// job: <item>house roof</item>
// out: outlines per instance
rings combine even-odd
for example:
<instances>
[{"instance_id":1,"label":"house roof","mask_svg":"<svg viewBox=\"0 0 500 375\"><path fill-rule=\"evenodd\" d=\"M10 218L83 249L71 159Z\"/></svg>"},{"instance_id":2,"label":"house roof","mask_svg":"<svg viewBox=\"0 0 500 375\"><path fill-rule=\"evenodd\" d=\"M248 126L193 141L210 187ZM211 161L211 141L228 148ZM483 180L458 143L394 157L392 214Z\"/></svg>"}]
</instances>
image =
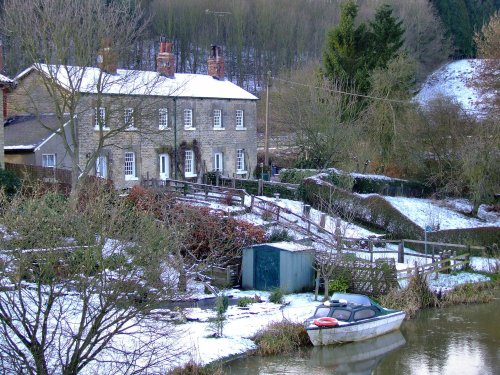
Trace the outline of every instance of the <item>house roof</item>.
<instances>
[{"instance_id":1,"label":"house roof","mask_svg":"<svg viewBox=\"0 0 500 375\"><path fill-rule=\"evenodd\" d=\"M60 123L56 116L52 114L48 114L44 115L40 115L38 118L34 115L18 116L12 117L6 120L4 126L4 151L34 151L51 137L55 134L53 131L60 127ZM40 121L45 125L48 129L40 125Z\"/></svg>"},{"instance_id":2,"label":"house roof","mask_svg":"<svg viewBox=\"0 0 500 375\"><path fill-rule=\"evenodd\" d=\"M219 80L207 75L195 74L176 73L174 78L165 77L154 71L146 71L118 69L116 74L105 73L100 68L57 65L35 64L16 76L14 80L19 80L34 70L40 71L48 77L52 77L63 87L73 91L90 94L99 92L107 94L161 96L185 98L204 98L227 99L257 100L258 98L235 84L227 80Z\"/></svg>"}]
</instances>

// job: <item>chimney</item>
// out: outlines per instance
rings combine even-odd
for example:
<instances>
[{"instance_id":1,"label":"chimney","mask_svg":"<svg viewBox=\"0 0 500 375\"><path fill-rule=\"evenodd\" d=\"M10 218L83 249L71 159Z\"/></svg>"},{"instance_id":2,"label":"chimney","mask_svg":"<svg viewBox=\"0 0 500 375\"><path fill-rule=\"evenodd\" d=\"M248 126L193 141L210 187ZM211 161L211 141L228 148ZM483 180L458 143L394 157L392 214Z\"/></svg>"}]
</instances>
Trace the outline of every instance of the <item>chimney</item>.
<instances>
[{"instance_id":1,"label":"chimney","mask_svg":"<svg viewBox=\"0 0 500 375\"><path fill-rule=\"evenodd\" d=\"M157 72L161 75L165 76L169 78L175 78L175 57L172 51L172 42L166 40L166 39L163 35L160 39L160 50L156 59L157 63Z\"/></svg>"},{"instance_id":2,"label":"chimney","mask_svg":"<svg viewBox=\"0 0 500 375\"><path fill-rule=\"evenodd\" d=\"M214 78L220 80L224 80L224 59L222 55L222 49L220 46L212 45L211 48L211 53L208 59L208 74Z\"/></svg>"},{"instance_id":3,"label":"chimney","mask_svg":"<svg viewBox=\"0 0 500 375\"><path fill-rule=\"evenodd\" d=\"M116 74L117 68L117 56L116 52L112 49L111 44L111 38L104 38L102 42L102 46L98 52L97 61L97 66L102 70L107 73L112 74Z\"/></svg>"}]
</instances>

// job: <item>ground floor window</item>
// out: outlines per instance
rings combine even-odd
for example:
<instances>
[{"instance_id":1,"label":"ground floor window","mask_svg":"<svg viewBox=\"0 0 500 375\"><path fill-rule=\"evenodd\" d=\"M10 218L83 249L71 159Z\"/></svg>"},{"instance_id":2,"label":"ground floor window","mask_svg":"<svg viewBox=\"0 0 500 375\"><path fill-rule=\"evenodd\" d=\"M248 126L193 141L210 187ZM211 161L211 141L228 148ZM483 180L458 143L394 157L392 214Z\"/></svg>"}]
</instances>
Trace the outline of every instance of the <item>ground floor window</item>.
<instances>
[{"instance_id":1,"label":"ground floor window","mask_svg":"<svg viewBox=\"0 0 500 375\"><path fill-rule=\"evenodd\" d=\"M241 174L246 173L245 166L245 156L244 149L237 149L236 160L236 173Z\"/></svg>"},{"instance_id":2,"label":"ground floor window","mask_svg":"<svg viewBox=\"0 0 500 375\"><path fill-rule=\"evenodd\" d=\"M103 178L107 178L108 177L107 168L107 157L105 156L98 156L96 160L96 176Z\"/></svg>"},{"instance_id":3,"label":"ground floor window","mask_svg":"<svg viewBox=\"0 0 500 375\"><path fill-rule=\"evenodd\" d=\"M214 154L214 161L213 170L222 174L223 172L223 153L219 152L218 152Z\"/></svg>"},{"instance_id":4,"label":"ground floor window","mask_svg":"<svg viewBox=\"0 0 500 375\"><path fill-rule=\"evenodd\" d=\"M45 167L55 167L56 165L56 155L54 154L42 154L42 166Z\"/></svg>"}]
</instances>

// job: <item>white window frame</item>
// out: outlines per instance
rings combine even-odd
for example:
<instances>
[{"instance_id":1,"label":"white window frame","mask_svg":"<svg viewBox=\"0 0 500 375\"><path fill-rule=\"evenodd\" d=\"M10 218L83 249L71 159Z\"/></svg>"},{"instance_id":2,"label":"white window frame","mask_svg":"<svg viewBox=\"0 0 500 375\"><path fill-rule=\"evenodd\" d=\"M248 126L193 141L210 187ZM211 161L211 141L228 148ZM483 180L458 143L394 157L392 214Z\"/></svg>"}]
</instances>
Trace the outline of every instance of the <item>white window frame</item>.
<instances>
[{"instance_id":1,"label":"white window frame","mask_svg":"<svg viewBox=\"0 0 500 375\"><path fill-rule=\"evenodd\" d=\"M216 172L220 172L222 175L224 171L224 160L223 153L221 152L217 152L215 153L214 154L213 171Z\"/></svg>"},{"instance_id":2,"label":"white window frame","mask_svg":"<svg viewBox=\"0 0 500 375\"><path fill-rule=\"evenodd\" d=\"M100 124L99 120L101 120L102 126L102 130L110 130L106 123L106 107L94 107L94 127L95 131L100 129Z\"/></svg>"},{"instance_id":3,"label":"white window frame","mask_svg":"<svg viewBox=\"0 0 500 375\"><path fill-rule=\"evenodd\" d=\"M125 180L128 181L133 180L137 180L136 173L136 159L135 152L131 151L127 151L129 152L125 152L124 161L124 170Z\"/></svg>"},{"instance_id":4,"label":"white window frame","mask_svg":"<svg viewBox=\"0 0 500 375\"><path fill-rule=\"evenodd\" d=\"M164 154L159 154L159 177L162 181L163 180L170 178L170 158L169 154L163 153Z\"/></svg>"},{"instance_id":5,"label":"white window frame","mask_svg":"<svg viewBox=\"0 0 500 375\"><path fill-rule=\"evenodd\" d=\"M159 130L164 130L169 128L168 119L168 109L166 108L160 108L158 113L159 117Z\"/></svg>"},{"instance_id":6,"label":"white window frame","mask_svg":"<svg viewBox=\"0 0 500 375\"><path fill-rule=\"evenodd\" d=\"M242 110L236 110L236 129L245 129L244 122L244 111Z\"/></svg>"},{"instance_id":7,"label":"white window frame","mask_svg":"<svg viewBox=\"0 0 500 375\"><path fill-rule=\"evenodd\" d=\"M216 110L213 110L213 128L216 129L223 129L222 116L222 110L218 109L214 109Z\"/></svg>"},{"instance_id":8,"label":"white window frame","mask_svg":"<svg viewBox=\"0 0 500 375\"><path fill-rule=\"evenodd\" d=\"M134 130L136 129L134 119L134 108L125 108L124 111L124 123L126 127L127 130Z\"/></svg>"},{"instance_id":9,"label":"white window frame","mask_svg":"<svg viewBox=\"0 0 500 375\"><path fill-rule=\"evenodd\" d=\"M248 172L245 169L245 150L243 149L237 149L236 152L236 174L244 174Z\"/></svg>"},{"instance_id":10,"label":"white window frame","mask_svg":"<svg viewBox=\"0 0 500 375\"><path fill-rule=\"evenodd\" d=\"M187 129L194 129L193 124L193 110L191 109L185 109L183 115L184 113L184 128Z\"/></svg>"},{"instance_id":11,"label":"white window frame","mask_svg":"<svg viewBox=\"0 0 500 375\"><path fill-rule=\"evenodd\" d=\"M42 166L48 168L55 168L56 166L56 154L42 154Z\"/></svg>"},{"instance_id":12,"label":"white window frame","mask_svg":"<svg viewBox=\"0 0 500 375\"><path fill-rule=\"evenodd\" d=\"M185 158L184 173L185 177L193 177L197 176L195 169L195 155L193 150L186 150L185 153Z\"/></svg>"},{"instance_id":13,"label":"white window frame","mask_svg":"<svg viewBox=\"0 0 500 375\"><path fill-rule=\"evenodd\" d=\"M107 157L101 155L96 158L96 167L95 165L96 176L102 178L107 178L108 171L107 170Z\"/></svg>"}]
</instances>

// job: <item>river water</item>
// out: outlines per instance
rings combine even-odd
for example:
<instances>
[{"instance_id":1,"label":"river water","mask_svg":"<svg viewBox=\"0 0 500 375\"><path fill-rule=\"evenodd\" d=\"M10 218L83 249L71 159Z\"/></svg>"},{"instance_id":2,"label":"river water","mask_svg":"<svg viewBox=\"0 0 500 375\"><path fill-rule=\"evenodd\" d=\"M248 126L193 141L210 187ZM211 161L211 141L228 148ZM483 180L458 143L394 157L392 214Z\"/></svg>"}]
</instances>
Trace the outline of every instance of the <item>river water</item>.
<instances>
[{"instance_id":1,"label":"river water","mask_svg":"<svg viewBox=\"0 0 500 375\"><path fill-rule=\"evenodd\" d=\"M338 374L363 374L390 375L394 374L417 375L453 375L457 374L472 375L489 375L500 374L500 292L497 297L492 303L475 305L461 305L443 309L431 309L420 312L415 319L403 323L401 330L366 341L342 345L304 349L292 355L271 357L248 357L228 363L223 369L229 374L305 374L309 375Z\"/></svg>"}]
</instances>

